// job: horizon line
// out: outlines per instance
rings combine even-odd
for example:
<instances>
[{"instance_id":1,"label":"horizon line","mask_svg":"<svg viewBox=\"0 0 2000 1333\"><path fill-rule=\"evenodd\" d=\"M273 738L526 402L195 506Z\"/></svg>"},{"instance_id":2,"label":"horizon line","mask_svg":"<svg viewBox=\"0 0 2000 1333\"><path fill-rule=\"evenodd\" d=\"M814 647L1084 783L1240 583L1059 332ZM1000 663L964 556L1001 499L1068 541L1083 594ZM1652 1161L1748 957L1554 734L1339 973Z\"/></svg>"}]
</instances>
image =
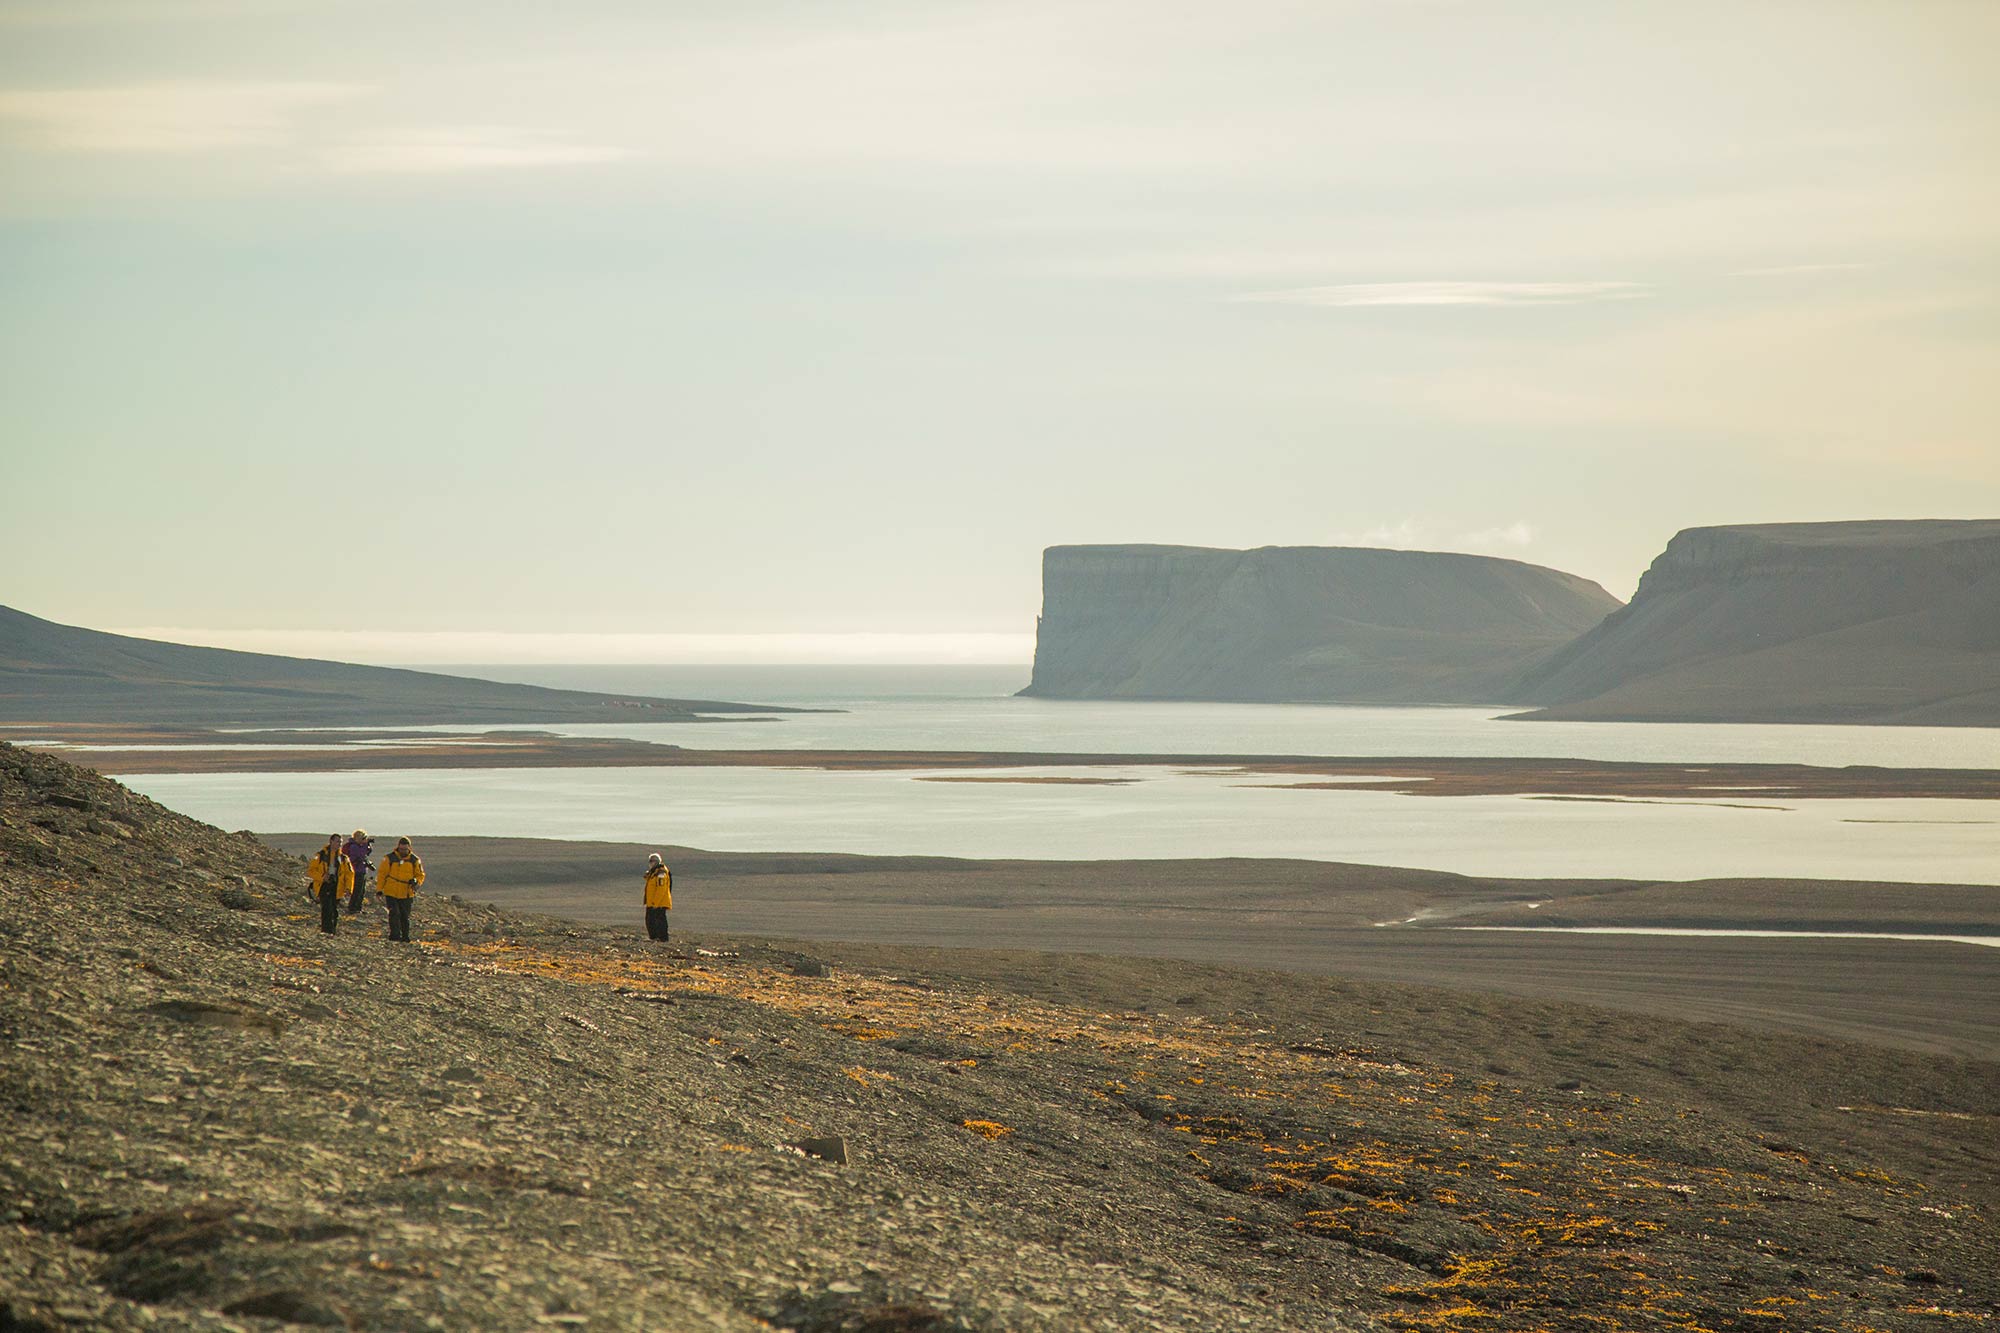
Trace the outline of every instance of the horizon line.
<instances>
[{"instance_id":1,"label":"horizon line","mask_svg":"<svg viewBox=\"0 0 2000 1333\"><path fill-rule=\"evenodd\" d=\"M415 667L505 665L576 666L740 666L783 665L1028 666L1033 662L1034 633L901 631L676 633L306 629L222 629L202 627L149 626L109 629L109 633L184 645L375 665Z\"/></svg>"}]
</instances>

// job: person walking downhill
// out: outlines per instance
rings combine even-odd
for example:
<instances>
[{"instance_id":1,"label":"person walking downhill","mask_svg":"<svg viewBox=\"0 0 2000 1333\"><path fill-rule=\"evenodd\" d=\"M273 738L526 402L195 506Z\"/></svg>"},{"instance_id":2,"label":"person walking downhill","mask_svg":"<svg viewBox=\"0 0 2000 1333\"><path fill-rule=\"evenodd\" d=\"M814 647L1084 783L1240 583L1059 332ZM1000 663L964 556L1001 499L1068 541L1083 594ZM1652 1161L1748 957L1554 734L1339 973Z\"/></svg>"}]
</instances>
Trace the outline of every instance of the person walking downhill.
<instances>
[{"instance_id":1,"label":"person walking downhill","mask_svg":"<svg viewBox=\"0 0 2000 1333\"><path fill-rule=\"evenodd\" d=\"M410 912L415 889L424 883L425 873L421 860L415 855L409 837L398 838L394 849L379 869L376 884L387 905L389 918L389 940L410 943Z\"/></svg>"},{"instance_id":2,"label":"person walking downhill","mask_svg":"<svg viewBox=\"0 0 2000 1333\"><path fill-rule=\"evenodd\" d=\"M346 910L349 916L357 915L364 903L368 872L371 867L372 839L361 829L356 829L341 850L353 866L353 886Z\"/></svg>"},{"instance_id":3,"label":"person walking downhill","mask_svg":"<svg viewBox=\"0 0 2000 1333\"><path fill-rule=\"evenodd\" d=\"M644 882L644 895L646 930L650 940L665 943L669 937L669 913L672 906L672 874L659 854L651 854Z\"/></svg>"},{"instance_id":4,"label":"person walking downhill","mask_svg":"<svg viewBox=\"0 0 2000 1333\"><path fill-rule=\"evenodd\" d=\"M352 887L354 875L352 863L344 853L340 834L330 835L325 846L311 861L308 868L309 884L317 899L320 910L320 929L329 935L337 933L341 898Z\"/></svg>"}]
</instances>

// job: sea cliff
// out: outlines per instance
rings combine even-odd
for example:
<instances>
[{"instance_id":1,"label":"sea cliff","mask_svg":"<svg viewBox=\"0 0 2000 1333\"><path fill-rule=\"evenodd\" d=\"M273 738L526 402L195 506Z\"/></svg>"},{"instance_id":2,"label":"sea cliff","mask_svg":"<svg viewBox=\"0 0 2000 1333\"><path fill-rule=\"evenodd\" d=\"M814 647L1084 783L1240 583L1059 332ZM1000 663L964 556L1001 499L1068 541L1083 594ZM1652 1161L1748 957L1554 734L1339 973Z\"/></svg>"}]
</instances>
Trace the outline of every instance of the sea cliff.
<instances>
[{"instance_id":1,"label":"sea cliff","mask_svg":"<svg viewBox=\"0 0 2000 1333\"><path fill-rule=\"evenodd\" d=\"M1689 528L1674 537L1642 578L1632 602L1533 672L1523 683L1522 698L1546 706L1531 717L1588 720L1901 723L2000 726L2000 521L1923 520Z\"/></svg>"},{"instance_id":2,"label":"sea cliff","mask_svg":"<svg viewBox=\"0 0 2000 1333\"><path fill-rule=\"evenodd\" d=\"M1470 555L1357 548L1267 547L1247 551L1155 545L1052 546L1043 555L1043 603L1032 682L1024 693L1039 697L1425 703L1513 702L1512 684L1523 672L1595 624L1619 603L1594 582L1519 561Z\"/></svg>"}]
</instances>

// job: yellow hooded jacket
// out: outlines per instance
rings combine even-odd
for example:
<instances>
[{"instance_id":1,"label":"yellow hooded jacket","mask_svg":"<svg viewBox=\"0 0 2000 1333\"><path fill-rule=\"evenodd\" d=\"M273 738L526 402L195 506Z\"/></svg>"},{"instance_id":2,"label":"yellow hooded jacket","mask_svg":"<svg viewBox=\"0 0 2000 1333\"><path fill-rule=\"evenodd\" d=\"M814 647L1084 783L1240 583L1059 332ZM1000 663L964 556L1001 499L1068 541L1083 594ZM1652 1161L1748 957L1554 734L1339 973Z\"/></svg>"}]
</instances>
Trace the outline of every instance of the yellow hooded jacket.
<instances>
[{"instance_id":1,"label":"yellow hooded jacket","mask_svg":"<svg viewBox=\"0 0 2000 1333\"><path fill-rule=\"evenodd\" d=\"M648 908L672 908L672 894L671 873L668 867L663 865L649 869L645 878L644 905Z\"/></svg>"},{"instance_id":2,"label":"yellow hooded jacket","mask_svg":"<svg viewBox=\"0 0 2000 1333\"><path fill-rule=\"evenodd\" d=\"M315 897L321 890L327 869L326 862L327 852L323 849L312 858L308 870L308 882ZM346 895L352 891L354 874L352 864L345 855L335 852L334 856L338 862L337 877L337 890L340 895Z\"/></svg>"},{"instance_id":3,"label":"yellow hooded jacket","mask_svg":"<svg viewBox=\"0 0 2000 1333\"><path fill-rule=\"evenodd\" d=\"M393 853L379 866L376 877L377 891L387 898L412 898L415 888L423 884L426 876L420 858L413 853L401 860Z\"/></svg>"}]
</instances>

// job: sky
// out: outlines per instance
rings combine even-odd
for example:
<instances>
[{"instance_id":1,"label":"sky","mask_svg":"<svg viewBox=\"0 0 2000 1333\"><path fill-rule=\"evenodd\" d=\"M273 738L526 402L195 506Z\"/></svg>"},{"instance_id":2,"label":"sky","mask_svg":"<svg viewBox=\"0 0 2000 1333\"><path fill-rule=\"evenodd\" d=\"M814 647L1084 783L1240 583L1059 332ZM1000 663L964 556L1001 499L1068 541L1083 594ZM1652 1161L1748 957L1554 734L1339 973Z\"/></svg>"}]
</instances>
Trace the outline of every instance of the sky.
<instances>
[{"instance_id":1,"label":"sky","mask_svg":"<svg viewBox=\"0 0 2000 1333\"><path fill-rule=\"evenodd\" d=\"M1713 523L2000 514L2000 6L1984 0L1458 3L1447 0L1095 0L498 4L480 0L0 0L0 602L65 622L371 660L1017 660L1030 651L1043 546L1087 542L1380 545L1500 554L1584 574L1623 597L1675 530Z\"/></svg>"}]
</instances>

